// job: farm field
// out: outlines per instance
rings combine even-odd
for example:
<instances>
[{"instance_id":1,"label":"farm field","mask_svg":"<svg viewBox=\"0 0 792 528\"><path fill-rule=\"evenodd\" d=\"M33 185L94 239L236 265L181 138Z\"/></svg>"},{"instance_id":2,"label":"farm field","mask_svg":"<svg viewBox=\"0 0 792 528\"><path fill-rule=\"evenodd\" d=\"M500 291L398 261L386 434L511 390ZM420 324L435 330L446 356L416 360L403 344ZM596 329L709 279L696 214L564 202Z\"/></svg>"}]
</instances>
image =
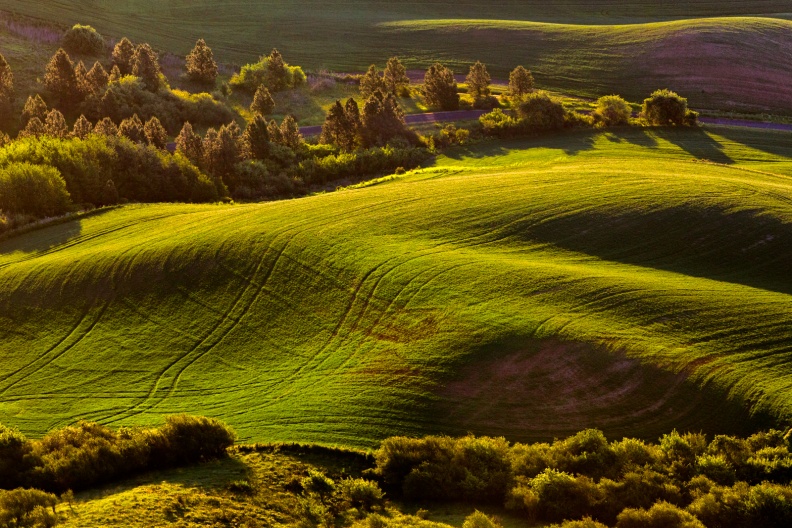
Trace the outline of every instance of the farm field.
<instances>
[{"instance_id":1,"label":"farm field","mask_svg":"<svg viewBox=\"0 0 792 528\"><path fill-rule=\"evenodd\" d=\"M440 1L413 3L316 1L312 2L219 2L172 0L161 2L142 0L109 3L98 11L90 0L70 2L1 0L0 8L60 24L89 23L110 37L128 36L183 55L200 36L206 39L221 60L240 64L251 61L275 46L292 62L313 70L361 71L373 62L382 65L387 57L399 54L409 67L422 68L439 59L462 73L476 59L488 64L492 73L502 78L518 63L532 69L541 87L590 97L616 92L636 101L658 87L668 87L688 96L694 107L760 112L787 113L792 104L792 92L785 80L792 62L792 25L787 1L658 3L653 1L549 2L508 0L494 5Z\"/></svg>"},{"instance_id":2,"label":"farm field","mask_svg":"<svg viewBox=\"0 0 792 528\"><path fill-rule=\"evenodd\" d=\"M7 353L0 372L0 421L34 436L82 418L116 426L157 424L163 415L185 411L221 418L233 426L243 441L306 441L367 447L392 434L465 433L504 435L513 440L543 440L598 426L612 437L624 435L655 438L673 428L744 433L790 419L790 357L792 301L789 277L792 165L788 134L708 127L700 130L627 130L608 133L582 132L529 140L486 143L450 151L430 167L354 189L289 201L242 205L132 205L109 210L0 241L0 338Z\"/></svg>"}]
</instances>

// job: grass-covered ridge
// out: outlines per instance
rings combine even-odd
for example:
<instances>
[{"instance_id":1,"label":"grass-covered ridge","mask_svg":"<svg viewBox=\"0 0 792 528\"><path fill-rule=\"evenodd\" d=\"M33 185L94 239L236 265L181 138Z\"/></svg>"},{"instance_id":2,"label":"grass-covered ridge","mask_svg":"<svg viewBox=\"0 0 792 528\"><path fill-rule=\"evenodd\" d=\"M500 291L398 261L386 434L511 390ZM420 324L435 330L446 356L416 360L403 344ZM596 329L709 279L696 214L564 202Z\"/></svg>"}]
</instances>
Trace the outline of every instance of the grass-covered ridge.
<instances>
[{"instance_id":1,"label":"grass-covered ridge","mask_svg":"<svg viewBox=\"0 0 792 528\"><path fill-rule=\"evenodd\" d=\"M92 2L29 2L6 0L0 8L58 23L90 23L106 35L124 36L184 55L198 38L205 38L222 61L244 64L277 46L292 62L312 70L328 68L338 71L363 71L373 62L382 66L385 58L396 53L411 67L425 67L437 59L464 73L476 59L487 63L492 73L502 79L519 63L533 70L541 87L584 95L599 95L632 87L627 96L635 100L661 85L688 94L693 106L779 112L788 111L792 97L785 81L792 55L788 3L775 0L746 4L738 2L692 2L659 4L653 1L523 2L512 0L497 5L440 1L404 4L379 1L340 2L336 0L322 0L306 3L286 0L264 3L246 1L230 3L176 0L161 2L142 0L112 3L96 13Z\"/></svg>"},{"instance_id":2,"label":"grass-covered ridge","mask_svg":"<svg viewBox=\"0 0 792 528\"><path fill-rule=\"evenodd\" d=\"M283 202L232 206L165 205L125 207L0 242L0 337L4 350L0 387L0 421L34 435L81 418L117 425L148 424L184 409L228 420L244 440L316 441L362 446L394 434L435 432L504 434L514 439L547 438L597 426L610 435L655 436L674 427L723 431L753 430L761 421L749 421L738 407L789 419L790 286L786 264L790 256L790 155L785 134L688 131L631 131L618 134L579 134L511 143L486 143L469 151L452 151L434 167L383 185ZM692 161L706 156L721 165Z\"/></svg>"}]
</instances>

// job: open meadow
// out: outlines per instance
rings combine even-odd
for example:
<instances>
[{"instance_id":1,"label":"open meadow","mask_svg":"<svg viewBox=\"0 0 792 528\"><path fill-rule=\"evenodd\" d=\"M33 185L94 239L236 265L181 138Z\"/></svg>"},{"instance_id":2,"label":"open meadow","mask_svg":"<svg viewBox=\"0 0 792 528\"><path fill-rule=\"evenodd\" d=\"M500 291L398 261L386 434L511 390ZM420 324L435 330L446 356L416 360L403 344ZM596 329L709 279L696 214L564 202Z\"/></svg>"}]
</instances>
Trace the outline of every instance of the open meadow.
<instances>
[{"instance_id":1,"label":"open meadow","mask_svg":"<svg viewBox=\"0 0 792 528\"><path fill-rule=\"evenodd\" d=\"M521 440L545 439L597 426L608 434L655 438L671 428L740 433L790 419L790 288L789 278L792 166L787 134L715 128L700 130L628 130L612 133L580 132L537 139L494 142L449 151L432 166L361 188L288 201L242 205L140 205L120 207L11 238L0 243L0 335L5 351L0 388L0 420L35 436L82 418L116 426L158 423L163 415L184 411L215 416L234 426L244 441L308 441L366 447L392 434L458 433L498 434Z\"/></svg>"}]
</instances>

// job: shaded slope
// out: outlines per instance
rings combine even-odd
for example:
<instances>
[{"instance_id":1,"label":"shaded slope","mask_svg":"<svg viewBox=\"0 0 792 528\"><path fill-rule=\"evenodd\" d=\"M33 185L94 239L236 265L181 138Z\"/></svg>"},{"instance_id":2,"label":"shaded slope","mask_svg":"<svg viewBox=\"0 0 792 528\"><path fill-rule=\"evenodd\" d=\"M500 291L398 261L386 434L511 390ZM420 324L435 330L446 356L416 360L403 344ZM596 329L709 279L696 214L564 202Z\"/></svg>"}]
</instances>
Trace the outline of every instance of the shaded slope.
<instances>
[{"instance_id":1,"label":"shaded slope","mask_svg":"<svg viewBox=\"0 0 792 528\"><path fill-rule=\"evenodd\" d=\"M787 420L791 413L792 302L787 281L771 267L744 264L792 258L792 247L761 244L769 221L782 240L792 233L791 180L787 177L663 158L665 153L591 137L592 153L567 156L534 148L544 163L508 168L510 155L471 159L494 166L449 175L430 171L392 184L278 203L238 206L130 206L0 243L0 420L34 433L83 417L119 425L153 423L163 414L188 410L225 419L247 440L315 440L365 446L394 433L457 432L499 433L515 438L546 438L586 426L601 426L609 433L651 436L675 426L741 432L761 424L768 413ZM518 364L519 376L506 377L512 390L523 378L525 399L502 394L504 404L492 407L493 367ZM582 410L561 421L512 420L544 408L575 408ZM720 251L689 243L690 225ZM550 387L538 392L532 385L579 383L580 392ZM673 262L692 263L697 274L671 266ZM571 228L587 219L598 219L585 229ZM586 359L603 368L598 379ZM542 369L526 368L538 356ZM747 420L748 408L757 414L757 421Z\"/></svg>"}]
</instances>

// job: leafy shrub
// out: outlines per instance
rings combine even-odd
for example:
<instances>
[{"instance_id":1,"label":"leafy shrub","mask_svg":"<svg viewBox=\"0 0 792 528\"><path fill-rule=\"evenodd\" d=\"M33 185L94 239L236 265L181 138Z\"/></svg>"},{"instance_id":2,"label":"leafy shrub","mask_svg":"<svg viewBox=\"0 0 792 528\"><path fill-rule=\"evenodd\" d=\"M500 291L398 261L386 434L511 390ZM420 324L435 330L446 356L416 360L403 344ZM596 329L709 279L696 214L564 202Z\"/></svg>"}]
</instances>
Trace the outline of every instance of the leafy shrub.
<instances>
[{"instance_id":1,"label":"leafy shrub","mask_svg":"<svg viewBox=\"0 0 792 528\"><path fill-rule=\"evenodd\" d=\"M590 517L586 517L579 520L565 521L559 525L552 525L551 528L607 528L606 525L594 520Z\"/></svg>"},{"instance_id":2,"label":"leafy shrub","mask_svg":"<svg viewBox=\"0 0 792 528\"><path fill-rule=\"evenodd\" d=\"M696 458L696 473L703 475L715 482L722 485L730 485L734 483L736 478L736 473L733 466L728 462L724 456L720 455L703 455Z\"/></svg>"},{"instance_id":3,"label":"leafy shrub","mask_svg":"<svg viewBox=\"0 0 792 528\"><path fill-rule=\"evenodd\" d=\"M58 501L55 495L35 489L25 489L20 488L9 491L0 491L0 525L10 527L54 526L58 521L54 511Z\"/></svg>"},{"instance_id":4,"label":"leafy shrub","mask_svg":"<svg viewBox=\"0 0 792 528\"><path fill-rule=\"evenodd\" d=\"M385 146L373 148L352 153L342 153L321 158L311 158L300 162L294 170L295 174L301 176L308 184L320 184L348 177L368 175L383 175L392 173L398 167L412 169L417 167L426 160L429 154L426 150L418 148L394 148Z\"/></svg>"},{"instance_id":5,"label":"leafy shrub","mask_svg":"<svg viewBox=\"0 0 792 528\"><path fill-rule=\"evenodd\" d=\"M62 41L63 48L72 53L88 55L97 55L102 54L105 50L105 43L103 38L92 26L76 24L70 29L65 34Z\"/></svg>"},{"instance_id":6,"label":"leafy shrub","mask_svg":"<svg viewBox=\"0 0 792 528\"><path fill-rule=\"evenodd\" d=\"M542 131L557 130L563 128L564 124L565 111L562 104L559 100L552 98L545 92L537 92L527 94L520 99L516 105L516 111L518 117L528 129L535 131Z\"/></svg>"},{"instance_id":7,"label":"leafy shrub","mask_svg":"<svg viewBox=\"0 0 792 528\"><path fill-rule=\"evenodd\" d=\"M16 429L10 428L0 424L0 487L10 489L25 485L24 476L31 468L35 466L36 461L32 454L32 446L25 436Z\"/></svg>"},{"instance_id":8,"label":"leafy shrub","mask_svg":"<svg viewBox=\"0 0 792 528\"><path fill-rule=\"evenodd\" d=\"M604 96L598 99L593 114L596 123L604 127L627 125L631 116L632 110L628 103L621 97L617 95Z\"/></svg>"},{"instance_id":9,"label":"leafy shrub","mask_svg":"<svg viewBox=\"0 0 792 528\"><path fill-rule=\"evenodd\" d=\"M555 442L552 449L552 453L555 467L560 470L576 474L586 475L596 479L608 474L613 474L613 470L616 466L617 456L615 451L610 445L602 432L594 429L586 429L564 440Z\"/></svg>"},{"instance_id":10,"label":"leafy shrub","mask_svg":"<svg viewBox=\"0 0 792 528\"><path fill-rule=\"evenodd\" d=\"M339 482L338 487L341 497L347 508L355 508L362 511L368 512L377 507L382 506L384 499L384 495L382 491L375 482L359 478L355 479L349 478Z\"/></svg>"},{"instance_id":11,"label":"leafy shrub","mask_svg":"<svg viewBox=\"0 0 792 528\"><path fill-rule=\"evenodd\" d=\"M600 494L595 483L586 476L577 477L552 469L546 469L530 481L530 486L539 499L537 507L540 518L547 521L554 522L582 517L600 500Z\"/></svg>"},{"instance_id":12,"label":"leafy shrub","mask_svg":"<svg viewBox=\"0 0 792 528\"><path fill-rule=\"evenodd\" d=\"M666 89L654 91L650 97L644 100L642 110L642 116L649 124L662 126L675 125L677 126L686 124L686 118L688 110L688 104L687 100L676 93ZM688 120L693 118L692 113Z\"/></svg>"},{"instance_id":13,"label":"leafy shrub","mask_svg":"<svg viewBox=\"0 0 792 528\"><path fill-rule=\"evenodd\" d=\"M279 91L273 78L269 66L270 58L265 56L260 58L259 62L245 65L241 68L240 72L232 77L229 83L233 88L252 94L262 85L272 92ZM286 88L296 88L306 84L307 78L301 67L284 64L285 69L283 74Z\"/></svg>"},{"instance_id":14,"label":"leafy shrub","mask_svg":"<svg viewBox=\"0 0 792 528\"><path fill-rule=\"evenodd\" d=\"M56 168L43 165L36 165L26 162L11 163L0 169L0 209L13 214L25 214L41 218L64 214L69 210L71 203L70 196L67 190L66 184Z\"/></svg>"},{"instance_id":15,"label":"leafy shrub","mask_svg":"<svg viewBox=\"0 0 792 528\"><path fill-rule=\"evenodd\" d=\"M462 528L501 528L500 524L487 515L477 510L465 518Z\"/></svg>"},{"instance_id":16,"label":"leafy shrub","mask_svg":"<svg viewBox=\"0 0 792 528\"><path fill-rule=\"evenodd\" d=\"M165 425L161 428L160 432L167 442L164 453L154 453L154 456L161 455L172 465L184 465L196 462L219 458L225 455L226 449L234 444L236 436L232 429L218 420L206 417L181 414L167 417Z\"/></svg>"},{"instance_id":17,"label":"leafy shrub","mask_svg":"<svg viewBox=\"0 0 792 528\"><path fill-rule=\"evenodd\" d=\"M485 134L498 137L512 137L524 133L524 128L519 121L515 119L498 108L480 117L479 120Z\"/></svg>"},{"instance_id":18,"label":"leafy shrub","mask_svg":"<svg viewBox=\"0 0 792 528\"><path fill-rule=\"evenodd\" d=\"M618 516L616 526L618 528L705 528L704 524L689 513L671 504L664 502L658 502L648 510L640 509L626 509Z\"/></svg>"}]
</instances>

